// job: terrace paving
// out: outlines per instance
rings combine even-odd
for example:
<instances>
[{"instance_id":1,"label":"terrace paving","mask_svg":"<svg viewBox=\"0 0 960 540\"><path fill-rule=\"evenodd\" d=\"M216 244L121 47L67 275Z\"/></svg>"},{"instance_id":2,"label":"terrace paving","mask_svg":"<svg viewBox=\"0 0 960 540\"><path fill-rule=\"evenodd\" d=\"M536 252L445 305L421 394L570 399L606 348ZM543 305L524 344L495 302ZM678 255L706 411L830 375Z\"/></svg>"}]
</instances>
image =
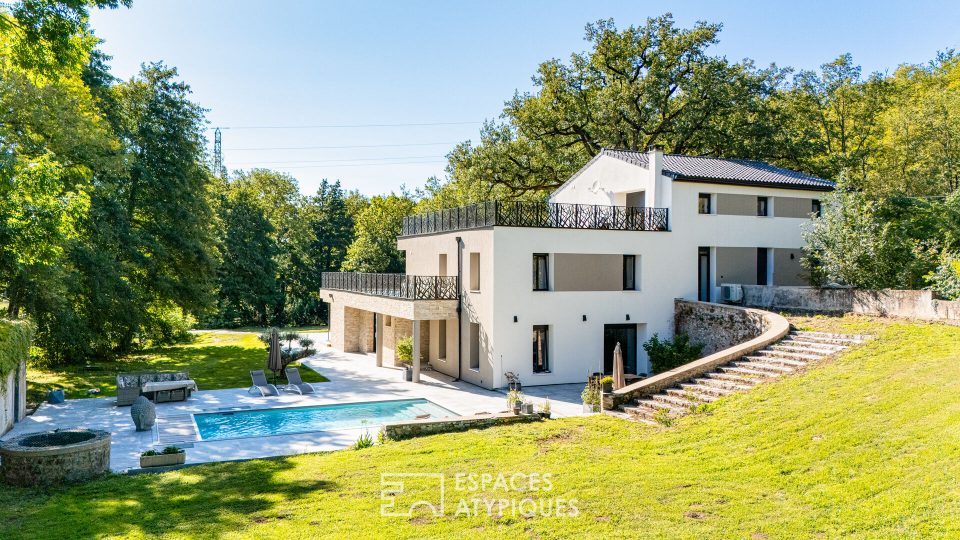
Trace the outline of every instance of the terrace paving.
<instances>
[{"instance_id":1,"label":"terrace paving","mask_svg":"<svg viewBox=\"0 0 960 540\"><path fill-rule=\"evenodd\" d=\"M230 409L290 407L401 399L424 398L460 415L507 410L504 393L481 388L432 371L422 371L420 384L405 382L399 369L376 366L373 355L343 353L324 347L317 355L303 361L304 365L320 372L331 381L315 384L317 394L303 396L284 392L280 397L262 397L248 393L246 388L215 390L194 392L189 401L157 404L157 423L152 431L136 432L130 414L130 407L116 407L112 397L69 400L62 404L45 403L34 413L19 423L0 440L26 433L78 426L106 430L112 433L111 469L118 472L139 468L139 454L145 450L174 444L187 448L187 464L258 458L343 449L353 444L365 428L214 441L197 441L191 414ZM553 385L525 388L525 393L538 405L549 397L554 417L583 415L579 395L583 385ZM324 342L326 335L321 335L317 342ZM375 432L379 426L365 429Z\"/></svg>"}]
</instances>

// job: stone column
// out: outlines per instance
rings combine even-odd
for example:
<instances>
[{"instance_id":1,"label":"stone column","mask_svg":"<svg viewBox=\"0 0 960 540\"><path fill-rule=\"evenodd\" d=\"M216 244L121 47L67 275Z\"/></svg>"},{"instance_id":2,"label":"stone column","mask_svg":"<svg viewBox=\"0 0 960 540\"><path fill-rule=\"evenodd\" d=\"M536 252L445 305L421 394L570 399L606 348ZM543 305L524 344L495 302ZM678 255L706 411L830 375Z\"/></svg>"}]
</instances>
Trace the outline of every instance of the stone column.
<instances>
[{"instance_id":1,"label":"stone column","mask_svg":"<svg viewBox=\"0 0 960 540\"><path fill-rule=\"evenodd\" d=\"M413 322L412 332L413 342L413 361L412 382L416 383L420 383L420 371L421 339L420 334L421 324L421 320L414 319Z\"/></svg>"},{"instance_id":2,"label":"stone column","mask_svg":"<svg viewBox=\"0 0 960 540\"><path fill-rule=\"evenodd\" d=\"M376 367L383 367L383 353L384 331L384 323L383 314L379 313L375 313L376 343Z\"/></svg>"}]
</instances>

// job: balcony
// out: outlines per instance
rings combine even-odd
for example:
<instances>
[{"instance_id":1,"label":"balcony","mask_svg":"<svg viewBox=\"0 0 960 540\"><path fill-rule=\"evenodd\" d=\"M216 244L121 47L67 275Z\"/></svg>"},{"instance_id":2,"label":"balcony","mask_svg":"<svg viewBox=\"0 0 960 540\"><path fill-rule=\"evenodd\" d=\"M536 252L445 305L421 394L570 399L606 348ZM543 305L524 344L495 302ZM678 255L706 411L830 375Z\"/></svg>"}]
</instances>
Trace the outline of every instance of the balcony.
<instances>
[{"instance_id":1,"label":"balcony","mask_svg":"<svg viewBox=\"0 0 960 540\"><path fill-rule=\"evenodd\" d=\"M668 208L631 207L537 202L514 202L488 201L482 203L405 217L402 224L401 237L405 237L462 230L495 226L545 228L614 230L631 231L668 231Z\"/></svg>"},{"instance_id":2,"label":"balcony","mask_svg":"<svg viewBox=\"0 0 960 540\"><path fill-rule=\"evenodd\" d=\"M323 272L321 278L321 288L405 300L456 300L458 296L457 276L428 276L382 273L349 273Z\"/></svg>"}]
</instances>

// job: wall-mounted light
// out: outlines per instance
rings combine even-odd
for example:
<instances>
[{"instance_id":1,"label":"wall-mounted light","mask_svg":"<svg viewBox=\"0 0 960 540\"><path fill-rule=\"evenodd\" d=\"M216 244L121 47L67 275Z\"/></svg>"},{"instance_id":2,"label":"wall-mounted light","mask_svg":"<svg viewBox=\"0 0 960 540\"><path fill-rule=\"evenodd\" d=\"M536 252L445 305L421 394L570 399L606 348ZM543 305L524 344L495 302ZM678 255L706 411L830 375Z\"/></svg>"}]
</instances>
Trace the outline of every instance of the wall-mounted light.
<instances>
[{"instance_id":1,"label":"wall-mounted light","mask_svg":"<svg viewBox=\"0 0 960 540\"><path fill-rule=\"evenodd\" d=\"M790 253L790 259L793 260L795 259L795 255L794 253Z\"/></svg>"},{"instance_id":2,"label":"wall-mounted light","mask_svg":"<svg viewBox=\"0 0 960 540\"><path fill-rule=\"evenodd\" d=\"M513 317L513 322L516 323L518 322L518 318L515 314Z\"/></svg>"},{"instance_id":3,"label":"wall-mounted light","mask_svg":"<svg viewBox=\"0 0 960 540\"><path fill-rule=\"evenodd\" d=\"M626 321L630 321L630 314L626 314Z\"/></svg>"},{"instance_id":4,"label":"wall-mounted light","mask_svg":"<svg viewBox=\"0 0 960 540\"><path fill-rule=\"evenodd\" d=\"M582 315L582 319L585 323L587 321L587 317L586 315Z\"/></svg>"}]
</instances>

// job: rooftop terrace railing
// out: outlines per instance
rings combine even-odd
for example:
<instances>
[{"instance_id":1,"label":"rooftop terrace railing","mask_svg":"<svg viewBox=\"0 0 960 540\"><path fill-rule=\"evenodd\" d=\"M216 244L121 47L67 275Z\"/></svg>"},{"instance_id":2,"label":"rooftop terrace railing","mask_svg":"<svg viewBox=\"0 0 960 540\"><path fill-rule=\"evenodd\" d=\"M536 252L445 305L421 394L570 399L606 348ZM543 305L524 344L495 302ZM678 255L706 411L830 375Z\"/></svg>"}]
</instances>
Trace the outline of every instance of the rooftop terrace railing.
<instances>
[{"instance_id":1,"label":"rooftop terrace railing","mask_svg":"<svg viewBox=\"0 0 960 540\"><path fill-rule=\"evenodd\" d=\"M377 296L411 300L454 300L458 298L457 276L426 276L386 273L323 272L321 276L321 288L347 291Z\"/></svg>"},{"instance_id":2,"label":"rooftop terrace railing","mask_svg":"<svg viewBox=\"0 0 960 540\"><path fill-rule=\"evenodd\" d=\"M408 216L403 219L401 237L412 236L494 226L546 228L619 230L628 231L668 231L668 208L633 207L537 202L516 202L488 201L471 205Z\"/></svg>"}]
</instances>

